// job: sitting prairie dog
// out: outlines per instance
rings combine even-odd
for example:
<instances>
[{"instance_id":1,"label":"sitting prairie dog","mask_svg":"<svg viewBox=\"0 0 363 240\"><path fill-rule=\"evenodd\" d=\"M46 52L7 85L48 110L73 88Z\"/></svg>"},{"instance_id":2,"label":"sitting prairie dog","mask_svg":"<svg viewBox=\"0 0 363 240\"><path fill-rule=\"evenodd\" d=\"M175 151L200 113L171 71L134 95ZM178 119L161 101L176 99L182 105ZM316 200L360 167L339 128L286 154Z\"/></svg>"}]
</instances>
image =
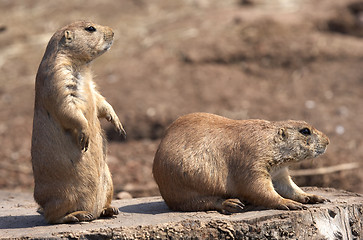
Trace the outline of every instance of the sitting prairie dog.
<instances>
[{"instance_id":1,"label":"sitting prairie dog","mask_svg":"<svg viewBox=\"0 0 363 240\"><path fill-rule=\"evenodd\" d=\"M106 140L98 118L104 118L111 122L119 133L125 134L123 127L112 107L96 89L92 77L90 66L91 61L105 52L111 47L114 34L111 28L86 21L79 21L66 26L58 30L50 39L36 76L34 114L31 153L35 185L34 192L34 198L41 208L47 221L51 223L63 223L83 221L89 221L102 216L108 217L118 213L118 209L110 206L113 195L113 186L110 172L106 163Z\"/></svg>"},{"instance_id":2,"label":"sitting prairie dog","mask_svg":"<svg viewBox=\"0 0 363 240\"><path fill-rule=\"evenodd\" d=\"M195 113L180 117L170 125L161 141L155 156L153 167L153 174L162 196L169 208L182 211L198 211L217 210L223 213L241 212L244 206L242 202L246 201L254 205L264 206L268 208L292 210L305 208L301 203L321 203L328 199L315 195L306 193L294 183L288 173L287 166L292 163L319 156L324 153L329 142L328 137L305 122L301 121L287 121L271 122L263 120L234 120L208 113Z\"/></svg>"}]
</instances>

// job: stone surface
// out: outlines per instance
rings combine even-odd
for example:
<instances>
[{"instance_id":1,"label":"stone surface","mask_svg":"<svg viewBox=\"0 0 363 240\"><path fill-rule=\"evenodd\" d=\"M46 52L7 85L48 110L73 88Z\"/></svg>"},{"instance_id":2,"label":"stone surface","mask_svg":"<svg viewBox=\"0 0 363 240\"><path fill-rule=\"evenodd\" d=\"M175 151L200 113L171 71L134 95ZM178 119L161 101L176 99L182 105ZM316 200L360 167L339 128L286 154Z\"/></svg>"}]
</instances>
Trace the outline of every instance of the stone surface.
<instances>
[{"instance_id":1,"label":"stone surface","mask_svg":"<svg viewBox=\"0 0 363 240\"><path fill-rule=\"evenodd\" d=\"M224 215L214 211L206 212L171 212L160 197L140 198L114 201L113 205L119 208L120 214L112 219L101 219L88 223L53 225L48 225L40 214L36 213L37 207L32 198L31 194L27 193L0 191L1 206L0 211L0 239L47 239L51 238L86 239L109 239L113 238L126 239L243 239L251 238L274 239L287 239L291 238L306 239L360 239L363 235L362 231L363 223L363 196L359 194L332 189L304 188L309 192L314 192L330 199L328 203L312 205L307 205L308 210L294 211L268 210L260 208L249 207L246 212L230 215Z\"/></svg>"}]
</instances>

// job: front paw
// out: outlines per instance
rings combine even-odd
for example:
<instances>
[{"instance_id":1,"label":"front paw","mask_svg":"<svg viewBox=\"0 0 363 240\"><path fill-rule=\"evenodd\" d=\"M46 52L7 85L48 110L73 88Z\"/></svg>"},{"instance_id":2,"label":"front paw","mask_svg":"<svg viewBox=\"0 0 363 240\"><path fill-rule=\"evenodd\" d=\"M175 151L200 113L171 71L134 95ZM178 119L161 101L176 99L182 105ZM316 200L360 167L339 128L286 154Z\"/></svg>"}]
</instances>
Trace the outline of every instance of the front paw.
<instances>
[{"instance_id":1,"label":"front paw","mask_svg":"<svg viewBox=\"0 0 363 240\"><path fill-rule=\"evenodd\" d=\"M123 127L119 119L116 114L111 114L107 116L106 115L106 120L112 123L114 126L119 135L124 136L122 137L126 138L126 132Z\"/></svg>"},{"instance_id":2,"label":"front paw","mask_svg":"<svg viewBox=\"0 0 363 240\"><path fill-rule=\"evenodd\" d=\"M289 199L283 199L276 207L277 209L284 210L298 210L307 209L307 207L300 203Z\"/></svg>"},{"instance_id":3,"label":"front paw","mask_svg":"<svg viewBox=\"0 0 363 240\"><path fill-rule=\"evenodd\" d=\"M81 151L87 152L86 151L88 150L89 142L89 134L85 131L80 131L78 135L78 142L81 149Z\"/></svg>"},{"instance_id":4,"label":"front paw","mask_svg":"<svg viewBox=\"0 0 363 240\"><path fill-rule=\"evenodd\" d=\"M330 201L328 199L317 195L311 194L307 194L306 204L307 203L313 204L316 203L321 203Z\"/></svg>"}]
</instances>

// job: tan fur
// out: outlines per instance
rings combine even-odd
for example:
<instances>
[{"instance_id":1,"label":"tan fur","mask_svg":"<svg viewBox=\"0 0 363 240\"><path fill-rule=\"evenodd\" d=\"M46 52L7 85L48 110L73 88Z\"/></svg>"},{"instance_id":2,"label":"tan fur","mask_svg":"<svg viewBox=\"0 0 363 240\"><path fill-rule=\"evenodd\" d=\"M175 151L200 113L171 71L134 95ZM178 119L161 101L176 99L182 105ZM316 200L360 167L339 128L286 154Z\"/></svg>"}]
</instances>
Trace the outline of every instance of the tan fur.
<instances>
[{"instance_id":1,"label":"tan fur","mask_svg":"<svg viewBox=\"0 0 363 240\"><path fill-rule=\"evenodd\" d=\"M89 63L94 59L108 50L113 42L113 33L111 28L84 21L73 23L58 30L50 40L36 76L34 113L31 154L35 184L34 197L43 210L46 220L50 223L61 223L92 220L101 216L111 216L118 213L118 209L110 206L113 194L113 186L110 172L106 163L106 141L98 118L105 118L112 123L119 132L124 134L123 128L116 114L111 106L95 88Z\"/></svg>"},{"instance_id":2,"label":"tan fur","mask_svg":"<svg viewBox=\"0 0 363 240\"><path fill-rule=\"evenodd\" d=\"M306 193L299 188L291 179L288 173L287 166L292 163L319 156L325 152L329 139L322 133L303 121L290 121L272 122L261 120L234 120L207 113L194 113L179 118L168 128L160 144L155 156L153 167L153 173L161 194L167 204L171 209L185 211L194 211L217 210L225 213L238 212L243 209L243 201L269 208L284 209L300 209L305 207L300 203L319 203L327 200L322 197ZM311 135L305 135L298 132L305 128L309 129Z\"/></svg>"}]
</instances>

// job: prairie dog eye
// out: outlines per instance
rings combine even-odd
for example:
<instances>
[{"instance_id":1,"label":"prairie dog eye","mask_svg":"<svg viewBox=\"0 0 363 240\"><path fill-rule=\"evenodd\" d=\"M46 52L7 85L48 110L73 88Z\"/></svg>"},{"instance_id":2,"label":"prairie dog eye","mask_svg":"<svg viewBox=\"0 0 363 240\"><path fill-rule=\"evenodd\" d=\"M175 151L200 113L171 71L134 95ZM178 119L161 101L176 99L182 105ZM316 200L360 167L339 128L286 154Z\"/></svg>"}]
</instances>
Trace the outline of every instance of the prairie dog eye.
<instances>
[{"instance_id":1,"label":"prairie dog eye","mask_svg":"<svg viewBox=\"0 0 363 240\"><path fill-rule=\"evenodd\" d=\"M92 26L88 26L90 27L86 27L85 30L89 32L95 32L96 30L96 28Z\"/></svg>"},{"instance_id":2,"label":"prairie dog eye","mask_svg":"<svg viewBox=\"0 0 363 240\"><path fill-rule=\"evenodd\" d=\"M310 129L306 128L304 128L298 131L305 136L311 135L311 133Z\"/></svg>"}]
</instances>

